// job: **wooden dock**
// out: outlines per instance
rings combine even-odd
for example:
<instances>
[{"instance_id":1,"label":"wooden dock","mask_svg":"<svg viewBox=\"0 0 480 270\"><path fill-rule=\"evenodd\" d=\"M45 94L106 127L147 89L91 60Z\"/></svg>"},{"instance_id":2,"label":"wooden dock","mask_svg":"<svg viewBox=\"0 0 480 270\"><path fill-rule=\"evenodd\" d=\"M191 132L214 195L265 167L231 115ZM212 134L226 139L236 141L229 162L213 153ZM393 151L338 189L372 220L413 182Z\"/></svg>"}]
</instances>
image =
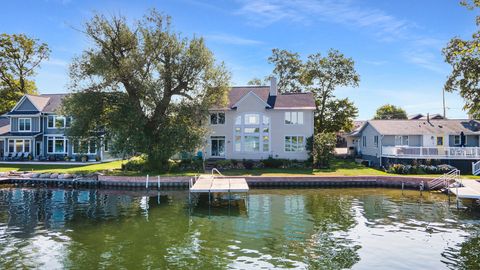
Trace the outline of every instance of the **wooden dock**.
<instances>
[{"instance_id":1,"label":"wooden dock","mask_svg":"<svg viewBox=\"0 0 480 270\"><path fill-rule=\"evenodd\" d=\"M245 179L246 178L237 178L219 177L215 177L211 175L201 175L190 188L190 192L195 193L245 193L249 191L249 187Z\"/></svg>"},{"instance_id":2,"label":"wooden dock","mask_svg":"<svg viewBox=\"0 0 480 270\"><path fill-rule=\"evenodd\" d=\"M450 191L458 197L456 198L463 199L480 199L480 182L479 182L475 180L466 180L464 179L460 181L457 181L457 184L461 184L463 186L456 188L458 187L452 187L451 186Z\"/></svg>"}]
</instances>

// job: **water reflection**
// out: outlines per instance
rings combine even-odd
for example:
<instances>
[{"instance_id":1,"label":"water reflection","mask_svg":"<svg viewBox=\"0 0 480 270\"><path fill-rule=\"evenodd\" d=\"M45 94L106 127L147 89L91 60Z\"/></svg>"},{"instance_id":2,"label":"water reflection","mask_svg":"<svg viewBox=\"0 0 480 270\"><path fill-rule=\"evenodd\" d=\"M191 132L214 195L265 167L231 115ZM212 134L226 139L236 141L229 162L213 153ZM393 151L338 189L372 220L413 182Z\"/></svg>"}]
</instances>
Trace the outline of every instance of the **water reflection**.
<instances>
[{"instance_id":1,"label":"water reflection","mask_svg":"<svg viewBox=\"0 0 480 270\"><path fill-rule=\"evenodd\" d=\"M216 269L235 268L254 269L267 268L332 269L356 268L361 269L406 269L430 268L471 269L480 264L479 210L457 211L443 195L425 193L421 198L417 192L408 191L403 194L398 190L382 189L255 190L249 195L248 207L236 202L229 205L208 207L208 199L201 199L192 210L188 205L188 194L182 191L156 192L108 190L15 189L1 189L0 194L0 268L5 269L36 267L50 269L61 268L84 269L107 268Z\"/></svg>"}]
</instances>

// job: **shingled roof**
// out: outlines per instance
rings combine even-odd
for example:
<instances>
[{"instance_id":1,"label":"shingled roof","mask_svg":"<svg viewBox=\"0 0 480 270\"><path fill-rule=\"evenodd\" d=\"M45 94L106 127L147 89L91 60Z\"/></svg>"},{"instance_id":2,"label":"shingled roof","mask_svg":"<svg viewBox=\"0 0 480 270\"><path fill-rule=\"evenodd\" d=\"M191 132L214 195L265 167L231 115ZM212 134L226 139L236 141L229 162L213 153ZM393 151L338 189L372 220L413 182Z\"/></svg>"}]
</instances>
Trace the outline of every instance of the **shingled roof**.
<instances>
[{"instance_id":1,"label":"shingled roof","mask_svg":"<svg viewBox=\"0 0 480 270\"><path fill-rule=\"evenodd\" d=\"M308 109L315 109L315 103L314 98L312 93L293 93L279 94L276 96L269 96L269 86L242 86L240 87L232 87L229 93L229 99L228 108L233 109L236 104L245 96L251 92L252 92L256 95L273 109L285 109L289 108Z\"/></svg>"},{"instance_id":2,"label":"shingled roof","mask_svg":"<svg viewBox=\"0 0 480 270\"><path fill-rule=\"evenodd\" d=\"M63 98L68 94L44 94L40 95L24 95L39 111L34 110L32 111L16 111L14 110L6 114L8 115L23 114L21 115L30 114L37 114L38 112L45 113L53 113L57 111L61 106Z\"/></svg>"},{"instance_id":3,"label":"shingled roof","mask_svg":"<svg viewBox=\"0 0 480 270\"><path fill-rule=\"evenodd\" d=\"M425 120L371 120L367 122L369 124L382 135L422 135L437 134L441 133L446 134L459 134L462 132L466 135L480 135L480 120L460 119L450 119L448 120L433 120L429 121Z\"/></svg>"},{"instance_id":4,"label":"shingled roof","mask_svg":"<svg viewBox=\"0 0 480 270\"><path fill-rule=\"evenodd\" d=\"M0 135L4 134L9 132L10 128L10 119L6 117L0 117Z\"/></svg>"}]
</instances>

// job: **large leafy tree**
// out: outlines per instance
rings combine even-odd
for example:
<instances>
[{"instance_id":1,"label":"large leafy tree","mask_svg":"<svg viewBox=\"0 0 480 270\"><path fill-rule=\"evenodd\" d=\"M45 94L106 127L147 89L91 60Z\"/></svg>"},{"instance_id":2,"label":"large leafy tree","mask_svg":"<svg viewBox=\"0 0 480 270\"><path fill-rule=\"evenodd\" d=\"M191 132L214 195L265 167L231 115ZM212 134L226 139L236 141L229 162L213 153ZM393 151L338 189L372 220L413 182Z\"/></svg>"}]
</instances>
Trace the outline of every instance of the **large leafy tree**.
<instances>
[{"instance_id":1,"label":"large leafy tree","mask_svg":"<svg viewBox=\"0 0 480 270\"><path fill-rule=\"evenodd\" d=\"M407 119L407 115L405 111L400 107L395 106L390 104L386 104L378 108L374 117L375 120L381 120L402 119Z\"/></svg>"},{"instance_id":2,"label":"large leafy tree","mask_svg":"<svg viewBox=\"0 0 480 270\"><path fill-rule=\"evenodd\" d=\"M303 64L298 53L291 52L286 50L272 49L272 55L268 58L269 64L274 64L274 68L273 73L278 79L277 85L279 92L283 93L290 92L302 92L302 85L300 81L301 74L303 69Z\"/></svg>"},{"instance_id":3,"label":"large leafy tree","mask_svg":"<svg viewBox=\"0 0 480 270\"><path fill-rule=\"evenodd\" d=\"M228 91L229 75L222 64L217 64L211 51L206 47L202 38L195 37L188 39L173 31L170 22L170 18L153 10L141 19L130 25L124 17L115 16L108 18L102 15L96 15L86 24L84 32L92 42L93 46L76 59L71 67L72 88L75 92L65 101L64 112L74 118L70 136L89 136L105 129L113 139L113 150L118 153L128 151L147 153L147 163L150 169L164 168L169 158L174 154L183 150L192 150L201 144L206 131L202 124L208 113L208 108L225 105Z\"/></svg>"},{"instance_id":4,"label":"large leafy tree","mask_svg":"<svg viewBox=\"0 0 480 270\"><path fill-rule=\"evenodd\" d=\"M464 110L465 109L475 118L480 118L480 28L480 16L477 16L476 22L477 30L472 36L472 40L465 40L458 37L454 37L443 50L445 61L452 66L452 71L447 80L443 88L448 92L459 91L465 102ZM470 9L475 9L480 7L480 0L466 0L461 2L462 4Z\"/></svg>"},{"instance_id":5,"label":"large leafy tree","mask_svg":"<svg viewBox=\"0 0 480 270\"><path fill-rule=\"evenodd\" d=\"M273 76L279 77L279 82L278 87L281 92L300 92L309 91L314 94L316 103L315 122L315 129L316 133L327 132L350 131L353 125L353 119L358 115L358 111L354 104L348 99L339 99L334 96L335 88L349 86L357 87L359 82L359 76L355 69L353 60L346 57L338 51L331 49L325 57L319 53L308 56L307 62L303 62L298 53L277 49L273 49L271 58L269 56L269 62L275 65Z\"/></svg>"},{"instance_id":6,"label":"large leafy tree","mask_svg":"<svg viewBox=\"0 0 480 270\"><path fill-rule=\"evenodd\" d=\"M36 39L30 38L23 34L14 34L10 35L4 33L0 35L0 97L0 115L12 109L15 104L23 94L37 94L35 83L30 78L35 75L35 71L43 60L48 59L50 51L46 43L41 43Z\"/></svg>"}]
</instances>

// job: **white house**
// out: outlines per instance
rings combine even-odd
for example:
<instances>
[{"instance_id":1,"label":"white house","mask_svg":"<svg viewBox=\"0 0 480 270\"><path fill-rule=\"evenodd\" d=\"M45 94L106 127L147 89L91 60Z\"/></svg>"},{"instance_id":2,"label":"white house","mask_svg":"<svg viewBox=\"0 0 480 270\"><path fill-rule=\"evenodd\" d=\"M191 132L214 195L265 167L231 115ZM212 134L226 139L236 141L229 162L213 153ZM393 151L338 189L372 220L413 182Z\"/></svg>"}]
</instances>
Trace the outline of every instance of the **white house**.
<instances>
[{"instance_id":1,"label":"white house","mask_svg":"<svg viewBox=\"0 0 480 270\"><path fill-rule=\"evenodd\" d=\"M229 101L226 108L215 108L210 110L208 145L205 150L205 158L234 159L250 159L257 160L271 157L276 158L306 160L308 156L305 146L307 138L314 134L314 119L315 101L312 93L300 93L278 94L276 82L273 78L270 86L256 86L232 87L229 96Z\"/></svg>"}]
</instances>

